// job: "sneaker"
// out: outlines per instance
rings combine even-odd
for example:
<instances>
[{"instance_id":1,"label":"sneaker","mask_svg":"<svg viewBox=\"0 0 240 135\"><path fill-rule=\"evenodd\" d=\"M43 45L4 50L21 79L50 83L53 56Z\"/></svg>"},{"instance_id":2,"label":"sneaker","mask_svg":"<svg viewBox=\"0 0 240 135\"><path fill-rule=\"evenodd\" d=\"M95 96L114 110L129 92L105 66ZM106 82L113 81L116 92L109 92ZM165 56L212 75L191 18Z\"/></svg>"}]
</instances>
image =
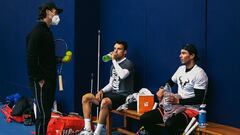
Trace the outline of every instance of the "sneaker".
<instances>
[{"instance_id":1,"label":"sneaker","mask_svg":"<svg viewBox=\"0 0 240 135\"><path fill-rule=\"evenodd\" d=\"M84 129L77 135L94 135L92 131L89 131L85 129Z\"/></svg>"}]
</instances>

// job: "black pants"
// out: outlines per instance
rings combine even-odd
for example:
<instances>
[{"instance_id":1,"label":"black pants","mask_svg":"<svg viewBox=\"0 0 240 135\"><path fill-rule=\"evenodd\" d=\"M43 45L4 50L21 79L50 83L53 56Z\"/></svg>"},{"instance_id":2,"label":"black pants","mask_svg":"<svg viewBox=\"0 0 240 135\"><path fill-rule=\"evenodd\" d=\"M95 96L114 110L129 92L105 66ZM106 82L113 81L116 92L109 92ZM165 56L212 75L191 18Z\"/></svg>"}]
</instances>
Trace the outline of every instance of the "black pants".
<instances>
[{"instance_id":1,"label":"black pants","mask_svg":"<svg viewBox=\"0 0 240 135\"><path fill-rule=\"evenodd\" d=\"M38 84L40 83L35 81L30 81L30 85L33 91L33 96L34 94L35 101L37 108L37 117L35 121L35 127L36 135L46 135L47 133L47 127L51 117L51 111L52 107L55 97L56 84L56 80L54 80L46 79L44 84L42 87Z\"/></svg>"},{"instance_id":2,"label":"black pants","mask_svg":"<svg viewBox=\"0 0 240 135\"><path fill-rule=\"evenodd\" d=\"M126 98L127 97L116 93L110 92L106 92L108 93L104 93L104 97L107 97L111 99L112 103L111 109L116 109L120 106L125 103Z\"/></svg>"},{"instance_id":3,"label":"black pants","mask_svg":"<svg viewBox=\"0 0 240 135\"><path fill-rule=\"evenodd\" d=\"M145 113L140 117L140 124L147 130L150 135L157 135L161 134L162 130L160 126L156 124L160 124L164 123L162 113L163 115L163 109L161 108L159 108ZM186 125L187 126L189 119L189 117L184 113L180 113L176 115L174 115L165 122L165 128L167 128L169 134L172 135L176 135L180 134L181 135L181 133L179 133L179 129L185 129Z\"/></svg>"}]
</instances>

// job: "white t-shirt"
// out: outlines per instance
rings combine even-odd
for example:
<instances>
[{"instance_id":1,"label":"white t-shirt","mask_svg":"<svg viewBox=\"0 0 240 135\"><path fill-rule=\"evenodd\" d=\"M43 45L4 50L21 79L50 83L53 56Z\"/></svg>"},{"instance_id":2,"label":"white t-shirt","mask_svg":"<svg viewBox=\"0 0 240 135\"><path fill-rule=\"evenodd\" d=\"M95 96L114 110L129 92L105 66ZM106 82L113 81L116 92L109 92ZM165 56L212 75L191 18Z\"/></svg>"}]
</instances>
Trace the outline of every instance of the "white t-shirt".
<instances>
[{"instance_id":1,"label":"white t-shirt","mask_svg":"<svg viewBox=\"0 0 240 135\"><path fill-rule=\"evenodd\" d=\"M178 87L178 94L183 98L181 99L191 98L195 96L194 91L194 89L199 89L206 90L208 83L208 78L206 74L203 69L196 65L190 70L191 71L186 72L186 67L187 66L183 65L181 66L180 66L172 77L173 78L171 78L173 82L177 83Z\"/></svg>"}]
</instances>

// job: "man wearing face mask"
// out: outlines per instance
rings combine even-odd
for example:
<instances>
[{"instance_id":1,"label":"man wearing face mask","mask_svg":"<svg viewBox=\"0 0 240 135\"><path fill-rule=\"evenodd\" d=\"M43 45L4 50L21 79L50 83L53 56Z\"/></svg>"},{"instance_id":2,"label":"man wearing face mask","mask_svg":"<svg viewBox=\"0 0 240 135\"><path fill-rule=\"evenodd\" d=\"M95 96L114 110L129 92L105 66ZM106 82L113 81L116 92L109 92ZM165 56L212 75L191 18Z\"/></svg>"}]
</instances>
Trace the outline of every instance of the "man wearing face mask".
<instances>
[{"instance_id":1,"label":"man wearing face mask","mask_svg":"<svg viewBox=\"0 0 240 135\"><path fill-rule=\"evenodd\" d=\"M35 125L36 135L47 135L47 128L51 115L51 110L55 96L56 84L56 60L55 53L54 40L52 32L50 29L50 25L58 25L60 19L58 15L64 10L59 8L53 3L46 3L39 8L38 23L33 29L27 36L26 40L27 46L27 60L28 74L30 82L30 86L33 92L33 95L35 99L37 108L37 113Z\"/></svg>"}]
</instances>

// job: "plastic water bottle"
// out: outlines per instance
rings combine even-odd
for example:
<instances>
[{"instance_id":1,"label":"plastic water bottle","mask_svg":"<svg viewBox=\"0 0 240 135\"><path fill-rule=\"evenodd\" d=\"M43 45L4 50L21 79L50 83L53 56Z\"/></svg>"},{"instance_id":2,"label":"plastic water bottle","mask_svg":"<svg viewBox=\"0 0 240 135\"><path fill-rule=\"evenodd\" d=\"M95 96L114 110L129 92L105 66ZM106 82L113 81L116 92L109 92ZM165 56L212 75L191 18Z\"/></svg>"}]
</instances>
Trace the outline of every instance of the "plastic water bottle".
<instances>
[{"instance_id":1,"label":"plastic water bottle","mask_svg":"<svg viewBox=\"0 0 240 135\"><path fill-rule=\"evenodd\" d=\"M103 62L107 62L111 60L112 60L112 58L111 54L107 54L102 57Z\"/></svg>"},{"instance_id":2,"label":"plastic water bottle","mask_svg":"<svg viewBox=\"0 0 240 135\"><path fill-rule=\"evenodd\" d=\"M206 126L206 112L205 107L206 109L206 104L202 104L200 107L199 114L199 121L198 119L199 123L199 127L201 128L205 128Z\"/></svg>"},{"instance_id":3,"label":"plastic water bottle","mask_svg":"<svg viewBox=\"0 0 240 135\"><path fill-rule=\"evenodd\" d=\"M172 109L172 104L169 102L168 101L169 96L172 95L172 90L169 84L167 82L166 85L164 87L164 93L163 102L163 106L165 111L171 111Z\"/></svg>"}]
</instances>

